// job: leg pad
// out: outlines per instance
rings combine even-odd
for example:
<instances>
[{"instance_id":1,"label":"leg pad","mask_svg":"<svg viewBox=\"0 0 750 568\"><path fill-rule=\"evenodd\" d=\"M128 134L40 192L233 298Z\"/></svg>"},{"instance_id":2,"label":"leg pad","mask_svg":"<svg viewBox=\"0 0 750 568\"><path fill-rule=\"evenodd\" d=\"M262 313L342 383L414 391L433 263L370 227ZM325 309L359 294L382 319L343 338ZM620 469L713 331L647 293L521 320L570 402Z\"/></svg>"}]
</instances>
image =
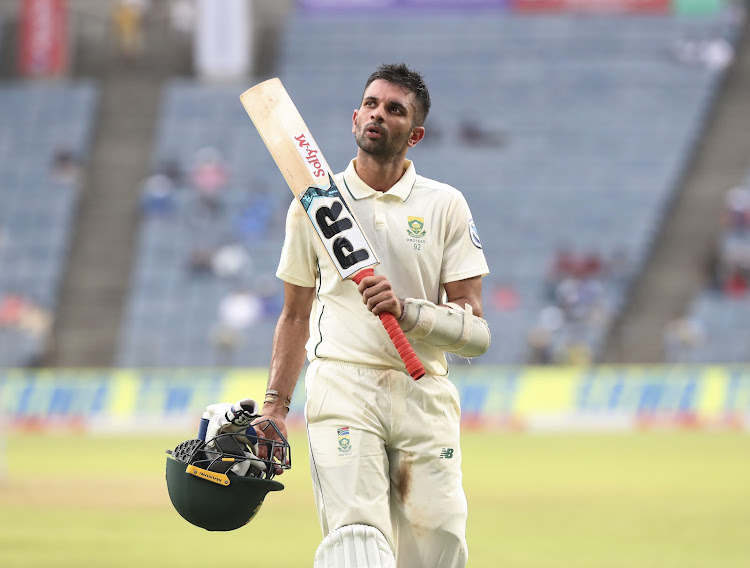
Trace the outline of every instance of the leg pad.
<instances>
[{"instance_id":1,"label":"leg pad","mask_svg":"<svg viewBox=\"0 0 750 568\"><path fill-rule=\"evenodd\" d=\"M395 558L383 534L376 528L366 525L346 525L331 532L323 540L315 553L314 568L395 568Z\"/></svg>"}]
</instances>

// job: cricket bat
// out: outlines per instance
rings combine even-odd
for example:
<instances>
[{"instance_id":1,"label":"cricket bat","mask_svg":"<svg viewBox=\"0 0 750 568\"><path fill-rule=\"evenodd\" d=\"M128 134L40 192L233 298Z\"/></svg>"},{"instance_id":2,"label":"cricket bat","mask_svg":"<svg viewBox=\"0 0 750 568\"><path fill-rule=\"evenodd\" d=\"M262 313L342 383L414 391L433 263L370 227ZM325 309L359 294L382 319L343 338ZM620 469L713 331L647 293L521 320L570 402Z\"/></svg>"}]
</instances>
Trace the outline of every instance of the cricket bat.
<instances>
[{"instance_id":1,"label":"cricket bat","mask_svg":"<svg viewBox=\"0 0 750 568\"><path fill-rule=\"evenodd\" d=\"M296 198L303 208L342 280L349 278L358 284L364 278L374 274L373 268L379 261L359 223L337 187L330 169L323 155L306 126L300 114L279 79L274 77L247 90L240 96L240 100ZM403 361L409 374L416 380L425 374L424 368L392 313L387 312L379 314L380 319Z\"/></svg>"}]
</instances>

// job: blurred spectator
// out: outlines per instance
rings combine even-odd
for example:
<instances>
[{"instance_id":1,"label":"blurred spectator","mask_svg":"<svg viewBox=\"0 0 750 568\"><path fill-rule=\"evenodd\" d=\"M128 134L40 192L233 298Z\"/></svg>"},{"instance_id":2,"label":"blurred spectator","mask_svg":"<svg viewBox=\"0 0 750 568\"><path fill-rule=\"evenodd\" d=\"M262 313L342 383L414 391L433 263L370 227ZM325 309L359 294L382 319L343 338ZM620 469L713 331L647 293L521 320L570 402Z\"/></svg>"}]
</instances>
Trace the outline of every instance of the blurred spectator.
<instances>
[{"instance_id":1,"label":"blurred spectator","mask_svg":"<svg viewBox=\"0 0 750 568\"><path fill-rule=\"evenodd\" d=\"M19 328L27 333L32 337L39 340L46 338L52 323L52 318L48 311L43 307L32 302L28 302L25 307L22 313Z\"/></svg>"},{"instance_id":2,"label":"blurred spectator","mask_svg":"<svg viewBox=\"0 0 750 568\"><path fill-rule=\"evenodd\" d=\"M23 332L36 339L45 339L51 325L51 317L47 310L21 294L9 293L0 298L0 328L14 329Z\"/></svg>"},{"instance_id":3,"label":"blurred spectator","mask_svg":"<svg viewBox=\"0 0 750 568\"><path fill-rule=\"evenodd\" d=\"M490 288L489 296L490 306L497 311L515 311L520 306L521 300L520 296L517 290L512 284L506 283L498 283Z\"/></svg>"},{"instance_id":4,"label":"blurred spectator","mask_svg":"<svg viewBox=\"0 0 750 568\"><path fill-rule=\"evenodd\" d=\"M723 223L724 227L733 232L744 234L750 226L750 190L743 186L736 186L727 191L725 202Z\"/></svg>"},{"instance_id":5,"label":"blurred spectator","mask_svg":"<svg viewBox=\"0 0 750 568\"><path fill-rule=\"evenodd\" d=\"M700 49L701 53L701 59L705 66L711 69L718 70L722 70L733 63L735 56L733 46L726 40L722 38L715 38L703 42Z\"/></svg>"},{"instance_id":6,"label":"blurred spectator","mask_svg":"<svg viewBox=\"0 0 750 568\"><path fill-rule=\"evenodd\" d=\"M169 20L171 28L178 34L185 38L191 37L193 33L195 25L195 0L169 0Z\"/></svg>"},{"instance_id":7,"label":"blurred spectator","mask_svg":"<svg viewBox=\"0 0 750 568\"><path fill-rule=\"evenodd\" d=\"M79 183L82 170L82 162L73 150L66 143L61 143L56 149L53 155L50 168L53 177L57 182L67 185L75 185Z\"/></svg>"},{"instance_id":8,"label":"blurred spectator","mask_svg":"<svg viewBox=\"0 0 750 568\"><path fill-rule=\"evenodd\" d=\"M566 344L561 363L566 365L587 366L593 363L593 355L591 347L585 340L578 338L580 339L573 339Z\"/></svg>"},{"instance_id":9,"label":"blurred spectator","mask_svg":"<svg viewBox=\"0 0 750 568\"><path fill-rule=\"evenodd\" d=\"M477 119L472 117L463 117L459 126L459 136L462 142L469 146L479 146L496 147L504 145L505 141L505 136L502 132L488 130L482 126L481 122Z\"/></svg>"},{"instance_id":10,"label":"blurred spectator","mask_svg":"<svg viewBox=\"0 0 750 568\"><path fill-rule=\"evenodd\" d=\"M748 292L748 272L733 264L729 268L727 276L725 277L722 289L726 296L733 299L740 299L745 297Z\"/></svg>"},{"instance_id":11,"label":"blurred spectator","mask_svg":"<svg viewBox=\"0 0 750 568\"><path fill-rule=\"evenodd\" d=\"M554 363L554 357L552 345L552 337L550 331L541 326L535 326L529 331L528 342L528 354L526 362L532 365L548 365Z\"/></svg>"},{"instance_id":12,"label":"blurred spectator","mask_svg":"<svg viewBox=\"0 0 750 568\"><path fill-rule=\"evenodd\" d=\"M553 253L546 276L546 297L552 303L540 313L539 320L529 334L529 360L539 363L545 362L563 364L589 364L595 360L595 347L609 324L612 310L607 295L616 294L617 287L622 285L629 271L626 252L621 248L616 250L609 259L594 248L585 253L577 252L569 246L561 244Z\"/></svg>"},{"instance_id":13,"label":"blurred spectator","mask_svg":"<svg viewBox=\"0 0 750 568\"><path fill-rule=\"evenodd\" d=\"M230 177L228 168L218 150L212 147L204 147L197 152L191 175L191 183L197 192L199 200L204 211L215 217L221 211L221 193L228 183Z\"/></svg>"},{"instance_id":14,"label":"blurred spectator","mask_svg":"<svg viewBox=\"0 0 750 568\"><path fill-rule=\"evenodd\" d=\"M166 158L161 160L155 169L155 174L166 176L171 182L175 189L180 188L184 182L184 173L178 160L171 158Z\"/></svg>"},{"instance_id":15,"label":"blurred spectator","mask_svg":"<svg viewBox=\"0 0 750 568\"><path fill-rule=\"evenodd\" d=\"M547 272L546 281L546 297L551 300L554 299L555 290L561 281L576 274L578 270L578 264L577 257L567 245L560 245L555 252Z\"/></svg>"},{"instance_id":16,"label":"blurred spectator","mask_svg":"<svg viewBox=\"0 0 750 568\"><path fill-rule=\"evenodd\" d=\"M617 247L605 262L603 275L606 280L615 284L619 284L625 281L630 274L631 267L628 252L624 247Z\"/></svg>"},{"instance_id":17,"label":"blurred spectator","mask_svg":"<svg viewBox=\"0 0 750 568\"><path fill-rule=\"evenodd\" d=\"M537 322L530 332L528 337L529 351L527 361L532 364L552 364L557 362L557 338L562 331L565 321L564 314L558 306L550 305L543 308L538 315Z\"/></svg>"},{"instance_id":18,"label":"blurred spectator","mask_svg":"<svg viewBox=\"0 0 750 568\"><path fill-rule=\"evenodd\" d=\"M214 330L213 339L216 350L223 362L229 362L240 344L243 335L257 322L263 317L263 305L259 298L246 288L240 288L227 295L221 300L218 311L218 323Z\"/></svg>"},{"instance_id":19,"label":"blurred spectator","mask_svg":"<svg viewBox=\"0 0 750 568\"><path fill-rule=\"evenodd\" d=\"M566 277L574 275L577 271L578 262L577 257L568 245L560 245L555 252L552 263L552 275L558 281Z\"/></svg>"},{"instance_id":20,"label":"blurred spectator","mask_svg":"<svg viewBox=\"0 0 750 568\"><path fill-rule=\"evenodd\" d=\"M239 279L250 270L252 265L250 256L241 244L234 242L227 242L219 247L213 254L211 260L212 271L217 276L224 279Z\"/></svg>"},{"instance_id":21,"label":"blurred spectator","mask_svg":"<svg viewBox=\"0 0 750 568\"><path fill-rule=\"evenodd\" d=\"M732 231L726 231L722 239L720 252L722 259L722 264L726 267L735 265L745 270L750 269L750 235L739 235Z\"/></svg>"},{"instance_id":22,"label":"blurred spectator","mask_svg":"<svg viewBox=\"0 0 750 568\"><path fill-rule=\"evenodd\" d=\"M600 278L603 268L603 261L600 254L596 251L591 251L582 257L580 263L578 276L581 278Z\"/></svg>"},{"instance_id":23,"label":"blurred spectator","mask_svg":"<svg viewBox=\"0 0 750 568\"><path fill-rule=\"evenodd\" d=\"M705 333L702 325L696 320L687 316L678 318L668 323L663 334L663 349L665 362L670 363L680 363L691 362L694 355L697 350L705 344Z\"/></svg>"},{"instance_id":24,"label":"blurred spectator","mask_svg":"<svg viewBox=\"0 0 750 568\"><path fill-rule=\"evenodd\" d=\"M444 134L443 130L439 124L434 118L431 117L426 120L425 126L425 135L423 139L422 144L435 144L439 143L442 139Z\"/></svg>"},{"instance_id":25,"label":"blurred spectator","mask_svg":"<svg viewBox=\"0 0 750 568\"><path fill-rule=\"evenodd\" d=\"M255 288L263 307L263 317L272 320L276 320L282 309L284 299L283 292L283 288L280 281L272 274L266 273L259 276L255 284Z\"/></svg>"},{"instance_id":26,"label":"blurred spectator","mask_svg":"<svg viewBox=\"0 0 750 568\"><path fill-rule=\"evenodd\" d=\"M133 60L138 58L144 50L144 46L143 19L148 6L147 0L116 0L113 12L113 20L118 47L121 56L126 60Z\"/></svg>"},{"instance_id":27,"label":"blurred spectator","mask_svg":"<svg viewBox=\"0 0 750 568\"><path fill-rule=\"evenodd\" d=\"M25 307L25 299L19 294L10 293L0 297L0 327L4 327L8 328L17 326L20 321L22 312Z\"/></svg>"},{"instance_id":28,"label":"blurred spectator","mask_svg":"<svg viewBox=\"0 0 750 568\"><path fill-rule=\"evenodd\" d=\"M168 176L161 174L155 174L148 177L144 183L141 193L141 207L143 212L149 216L167 216L174 212L174 185Z\"/></svg>"},{"instance_id":29,"label":"blurred spectator","mask_svg":"<svg viewBox=\"0 0 750 568\"><path fill-rule=\"evenodd\" d=\"M692 65L698 65L713 70L722 70L729 66L734 60L735 55L733 46L723 37L698 38L697 39L691 38L682 39L676 42L671 49L671 54L675 60L681 63Z\"/></svg>"},{"instance_id":30,"label":"blurred spectator","mask_svg":"<svg viewBox=\"0 0 750 568\"><path fill-rule=\"evenodd\" d=\"M236 223L236 232L239 238L248 243L253 243L259 240L267 240L271 235L271 227L274 214L277 208L273 195L262 182L255 182L252 187L247 206L242 210Z\"/></svg>"},{"instance_id":31,"label":"blurred spectator","mask_svg":"<svg viewBox=\"0 0 750 568\"><path fill-rule=\"evenodd\" d=\"M199 244L191 246L187 259L187 268L190 274L194 276L204 276L213 274L213 257L214 251L209 246Z\"/></svg>"},{"instance_id":32,"label":"blurred spectator","mask_svg":"<svg viewBox=\"0 0 750 568\"><path fill-rule=\"evenodd\" d=\"M717 245L710 253L707 263L708 288L720 291L728 298L737 299L746 297L750 288L750 190L744 186L736 186L728 190L725 197L725 206L722 213L721 223L724 229Z\"/></svg>"}]
</instances>

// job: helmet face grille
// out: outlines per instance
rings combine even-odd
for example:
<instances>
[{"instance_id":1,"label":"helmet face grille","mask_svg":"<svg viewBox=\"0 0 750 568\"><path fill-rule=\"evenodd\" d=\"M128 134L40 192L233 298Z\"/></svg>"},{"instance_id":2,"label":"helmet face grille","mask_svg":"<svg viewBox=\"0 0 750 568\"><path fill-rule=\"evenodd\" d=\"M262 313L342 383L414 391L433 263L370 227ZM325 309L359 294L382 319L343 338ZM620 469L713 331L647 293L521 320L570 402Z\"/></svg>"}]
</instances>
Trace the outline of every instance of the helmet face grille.
<instances>
[{"instance_id":1,"label":"helmet face grille","mask_svg":"<svg viewBox=\"0 0 750 568\"><path fill-rule=\"evenodd\" d=\"M183 442L176 446L176 447L172 452L172 457L187 464L191 463L193 455L206 444L200 439L191 439Z\"/></svg>"}]
</instances>

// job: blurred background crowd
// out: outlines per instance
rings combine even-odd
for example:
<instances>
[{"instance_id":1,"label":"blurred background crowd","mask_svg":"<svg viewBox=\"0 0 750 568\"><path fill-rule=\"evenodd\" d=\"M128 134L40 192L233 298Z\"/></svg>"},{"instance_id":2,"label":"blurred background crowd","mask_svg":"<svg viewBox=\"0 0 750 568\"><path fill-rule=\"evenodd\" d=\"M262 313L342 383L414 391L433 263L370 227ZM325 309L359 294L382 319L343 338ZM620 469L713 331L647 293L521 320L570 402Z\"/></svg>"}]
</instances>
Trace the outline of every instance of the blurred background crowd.
<instances>
[{"instance_id":1,"label":"blurred background crowd","mask_svg":"<svg viewBox=\"0 0 750 568\"><path fill-rule=\"evenodd\" d=\"M485 315L492 327L493 347L482 363L586 365L601 362L738 362L750 358L750 160L746 2L730 0L485 0L447 1L383 0L364 3L339 0L22 0L0 4L0 366L266 366L275 322L283 300L281 283L274 277L289 199L285 184L239 102L238 95L257 81L276 75L283 80L335 171L342 170L355 152L348 125L367 76L382 61L405 61L424 73L434 101L425 139L412 153L418 173L453 184L468 197L492 272L485 280Z\"/></svg>"}]
</instances>

